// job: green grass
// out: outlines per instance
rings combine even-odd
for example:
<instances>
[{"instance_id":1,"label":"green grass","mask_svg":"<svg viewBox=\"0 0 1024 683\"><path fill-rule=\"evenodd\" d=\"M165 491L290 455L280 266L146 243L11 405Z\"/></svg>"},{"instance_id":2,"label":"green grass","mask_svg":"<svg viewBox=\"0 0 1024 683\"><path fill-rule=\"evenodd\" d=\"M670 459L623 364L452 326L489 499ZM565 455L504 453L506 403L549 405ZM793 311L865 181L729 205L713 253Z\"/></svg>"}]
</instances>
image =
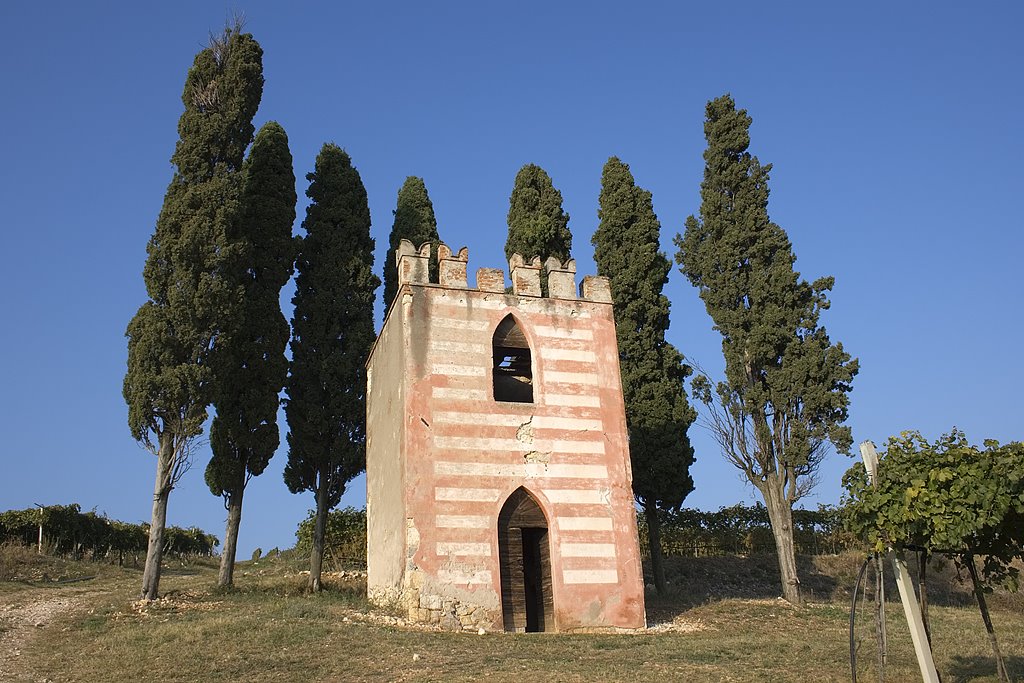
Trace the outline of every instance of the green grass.
<instances>
[{"instance_id":1,"label":"green grass","mask_svg":"<svg viewBox=\"0 0 1024 683\"><path fill-rule=\"evenodd\" d=\"M847 625L849 616L843 580L826 580L835 567L819 571L817 601L799 610L771 596L770 572L760 585L752 577L762 576L761 559L686 560L686 567L674 566L676 576L693 575L666 599L649 598L652 622L677 622L690 631L613 635L454 633L390 626L366 606L365 588L359 581L328 582L329 591L316 597L303 594L304 577L275 571L269 563L239 568L236 590L214 590L215 573L206 567L196 576L167 575L161 587L169 597L140 612L133 606L138 576L125 573L99 577L85 595L82 610L34 634L19 662L28 680L79 681L477 681L645 681L849 681ZM936 657L944 681L995 681L994 665L979 614L975 608L937 605L931 611ZM996 599L993 617L1012 676L1024 679L1024 613L1014 601ZM919 676L899 602L888 604L889 681L913 680ZM871 612L863 612L857 634L862 635L861 680L874 681ZM26 587L17 593L18 600L53 589ZM722 586L734 586L740 596L726 596ZM739 575L750 582L740 587Z\"/></svg>"}]
</instances>

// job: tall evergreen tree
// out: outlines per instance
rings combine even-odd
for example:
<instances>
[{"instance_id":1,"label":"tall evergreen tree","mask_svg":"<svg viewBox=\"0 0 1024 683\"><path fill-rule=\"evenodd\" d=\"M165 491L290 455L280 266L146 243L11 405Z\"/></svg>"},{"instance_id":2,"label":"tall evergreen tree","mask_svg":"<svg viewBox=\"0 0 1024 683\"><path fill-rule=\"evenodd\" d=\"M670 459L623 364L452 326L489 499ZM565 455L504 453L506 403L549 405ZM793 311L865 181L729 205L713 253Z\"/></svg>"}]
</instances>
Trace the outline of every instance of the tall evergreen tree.
<instances>
[{"instance_id":1,"label":"tall evergreen tree","mask_svg":"<svg viewBox=\"0 0 1024 683\"><path fill-rule=\"evenodd\" d=\"M311 200L303 225L306 232L298 255L290 375L285 389L289 452L284 477L291 492L313 491L317 497L309 588L319 592L327 512L338 504L348 482L365 468L365 364L374 340L373 299L380 280L372 272L374 241L370 236L370 216L365 188L348 155L334 144L325 144L316 160L314 172L307 175L310 185L306 194Z\"/></svg>"},{"instance_id":2,"label":"tall evergreen tree","mask_svg":"<svg viewBox=\"0 0 1024 683\"><path fill-rule=\"evenodd\" d=\"M748 151L751 118L726 95L707 103L705 133L707 144L700 216L687 218L685 235L676 237L677 261L690 282L697 287L717 330L721 333L726 379L713 388L706 377L698 377L693 388L712 413L709 421L726 459L739 469L764 498L775 538L784 598L797 605L801 599L793 541L792 504L810 489L829 442L846 454L851 444L850 428L843 425L848 415L849 394L859 364L837 343L833 346L825 329L818 324L820 312L830 307L827 295L835 279L825 276L808 285L794 269L796 259L786 232L767 217L769 165L762 166Z\"/></svg>"},{"instance_id":3,"label":"tall evergreen tree","mask_svg":"<svg viewBox=\"0 0 1024 683\"><path fill-rule=\"evenodd\" d=\"M142 598L157 598L168 498L179 477L188 466L192 443L201 433L213 381L208 352L223 321L231 316L241 301L241 290L222 277L223 264L232 258L234 247L226 237L239 215L243 153L253 138L253 119L262 95L262 51L257 42L237 25L212 38L209 46L198 53L188 74L182 98L185 109L179 120L179 139L172 160L176 168L148 248L144 276L149 300L139 309L127 328L128 360L123 393L129 408L128 421L132 436L157 456L157 467L148 550L142 585Z\"/></svg>"},{"instance_id":4,"label":"tall evergreen tree","mask_svg":"<svg viewBox=\"0 0 1024 683\"><path fill-rule=\"evenodd\" d=\"M562 195L554 186L548 174L539 166L528 164L523 166L517 174L511 196L507 221L509 229L505 249L506 261L516 252L528 261L539 255L543 263L551 255L564 262L570 258L572 236L568 227L569 215L562 209ZM547 274L542 270L541 276L542 294L547 297Z\"/></svg>"},{"instance_id":5,"label":"tall evergreen tree","mask_svg":"<svg viewBox=\"0 0 1024 683\"><path fill-rule=\"evenodd\" d=\"M284 352L291 331L279 305L280 290L291 276L294 259L294 244L292 236L296 202L295 180L287 134L277 122L266 123L258 133L243 168L242 217L227 234L234 255L223 271L225 280L243 292L242 306L235 318L223 329L214 346L213 361L217 379L212 400L217 411L210 430L213 455L204 474L211 492L224 498L228 516L218 582L220 586L231 586L244 491L249 479L262 473L281 442L277 422L279 396L287 374L287 361Z\"/></svg>"},{"instance_id":6,"label":"tall evergreen tree","mask_svg":"<svg viewBox=\"0 0 1024 683\"><path fill-rule=\"evenodd\" d=\"M627 164L612 156L604 166L599 201L600 224L592 239L598 273L610 278L613 300L635 496L644 510L656 590L664 595L666 585L660 541L661 513L678 508L694 487L689 471L695 456L686 431L697 415L686 399L683 381L690 371L678 350L664 339L669 325L670 302L662 292L672 264L660 249L660 223L654 213L651 193L637 186Z\"/></svg>"},{"instance_id":7,"label":"tall evergreen tree","mask_svg":"<svg viewBox=\"0 0 1024 683\"><path fill-rule=\"evenodd\" d=\"M398 193L393 226L390 234L389 247L384 265L384 296L385 316L392 305L398 290L398 276L395 255L402 239L407 239L417 248L427 242L431 242L431 254L429 266L430 280L436 283L438 270L437 257L437 249L439 238L434 210L422 177L408 176Z\"/></svg>"}]
</instances>

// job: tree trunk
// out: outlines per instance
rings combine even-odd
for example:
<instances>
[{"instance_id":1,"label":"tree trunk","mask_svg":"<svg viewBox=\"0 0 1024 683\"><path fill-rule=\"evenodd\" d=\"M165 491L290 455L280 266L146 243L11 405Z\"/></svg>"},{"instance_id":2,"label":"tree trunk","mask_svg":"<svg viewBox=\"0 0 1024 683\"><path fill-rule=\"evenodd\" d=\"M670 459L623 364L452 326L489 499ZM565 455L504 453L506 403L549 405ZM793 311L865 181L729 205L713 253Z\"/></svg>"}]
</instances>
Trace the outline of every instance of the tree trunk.
<instances>
[{"instance_id":1,"label":"tree trunk","mask_svg":"<svg viewBox=\"0 0 1024 683\"><path fill-rule=\"evenodd\" d=\"M240 524L244 489L244 473L241 485L236 484L236 488L228 495L227 512L227 522L223 549L218 577L218 586L226 588L233 585L233 573L236 557L238 532Z\"/></svg>"},{"instance_id":2,"label":"tree trunk","mask_svg":"<svg viewBox=\"0 0 1024 683\"><path fill-rule=\"evenodd\" d=\"M143 576L141 597L146 600L157 599L164 545L164 534L166 523L167 504L171 487L170 481L173 458L173 440L169 432L165 432L160 435L153 503L148 545Z\"/></svg>"},{"instance_id":3,"label":"tree trunk","mask_svg":"<svg viewBox=\"0 0 1024 683\"><path fill-rule=\"evenodd\" d=\"M770 477L758 486L765 500L776 548L784 599L795 605L802 605L802 599L795 558L795 550L793 536L792 507L786 497L781 480L776 477Z\"/></svg>"},{"instance_id":4,"label":"tree trunk","mask_svg":"<svg viewBox=\"0 0 1024 683\"><path fill-rule=\"evenodd\" d=\"M327 479L322 472L318 479L318 487L316 493L316 513L312 545L310 572L308 588L311 592L318 592L322 590L321 579L324 550L324 540L326 523L328 495L328 484Z\"/></svg>"},{"instance_id":5,"label":"tree trunk","mask_svg":"<svg viewBox=\"0 0 1024 683\"><path fill-rule=\"evenodd\" d=\"M667 589L660 534L660 515L655 502L645 499L643 505L645 517L648 529L648 542L651 561L651 568L656 590L659 596L664 596Z\"/></svg>"},{"instance_id":6,"label":"tree trunk","mask_svg":"<svg viewBox=\"0 0 1024 683\"><path fill-rule=\"evenodd\" d=\"M967 567L972 579L974 590L982 616L995 657L999 680L1005 683L1009 683L1010 679L1002 657L984 596L984 592L978 577L973 555L966 555L966 561Z\"/></svg>"}]
</instances>

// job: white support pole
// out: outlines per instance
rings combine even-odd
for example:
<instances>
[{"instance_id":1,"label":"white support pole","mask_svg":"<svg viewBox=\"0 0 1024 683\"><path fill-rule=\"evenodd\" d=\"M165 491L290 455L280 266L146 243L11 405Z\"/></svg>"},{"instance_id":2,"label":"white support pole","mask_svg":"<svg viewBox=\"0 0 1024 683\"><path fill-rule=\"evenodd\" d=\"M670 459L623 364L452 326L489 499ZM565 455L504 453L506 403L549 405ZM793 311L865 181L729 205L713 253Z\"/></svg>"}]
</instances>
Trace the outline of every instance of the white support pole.
<instances>
[{"instance_id":1,"label":"white support pole","mask_svg":"<svg viewBox=\"0 0 1024 683\"><path fill-rule=\"evenodd\" d=\"M908 624L922 677L923 683L939 683L939 678L935 667L920 608L906 564L901 555L890 548L888 553L894 569L896 581L904 611ZM879 465L879 459L873 442L865 441L860 444L860 449L869 477L870 482L874 485Z\"/></svg>"},{"instance_id":2,"label":"white support pole","mask_svg":"<svg viewBox=\"0 0 1024 683\"><path fill-rule=\"evenodd\" d=\"M894 569L897 584L922 676L922 680L926 683L940 683L933 660L920 608L906 564L901 554L890 549L888 554Z\"/></svg>"},{"instance_id":3,"label":"white support pole","mask_svg":"<svg viewBox=\"0 0 1024 683\"><path fill-rule=\"evenodd\" d=\"M38 539L38 544L37 551L40 556L43 552L43 522L44 506L37 504L36 505L39 509Z\"/></svg>"},{"instance_id":4,"label":"white support pole","mask_svg":"<svg viewBox=\"0 0 1024 683\"><path fill-rule=\"evenodd\" d=\"M865 441L858 445L862 456L869 479L869 483L874 485L876 481L876 477L879 464L879 458L874 444L870 441Z\"/></svg>"}]
</instances>

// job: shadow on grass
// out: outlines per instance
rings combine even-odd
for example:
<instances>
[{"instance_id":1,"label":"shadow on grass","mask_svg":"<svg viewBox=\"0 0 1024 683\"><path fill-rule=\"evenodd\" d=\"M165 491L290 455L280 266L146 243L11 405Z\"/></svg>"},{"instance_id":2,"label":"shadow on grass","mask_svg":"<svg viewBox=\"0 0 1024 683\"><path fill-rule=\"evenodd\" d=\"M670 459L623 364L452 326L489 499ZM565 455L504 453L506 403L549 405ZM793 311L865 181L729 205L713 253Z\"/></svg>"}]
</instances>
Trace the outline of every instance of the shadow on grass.
<instances>
[{"instance_id":1,"label":"shadow on grass","mask_svg":"<svg viewBox=\"0 0 1024 683\"><path fill-rule=\"evenodd\" d=\"M949 669L949 676L942 679L948 683L965 683L981 678L996 680L997 674L996 662L994 657L970 657L954 656L952 665ZM1012 681L1024 680L1024 657L1003 655L1003 658Z\"/></svg>"},{"instance_id":2,"label":"shadow on grass","mask_svg":"<svg viewBox=\"0 0 1024 683\"><path fill-rule=\"evenodd\" d=\"M647 601L649 622L654 623L669 620L694 607L723 599L775 599L781 596L780 573L775 555L760 554L747 556L666 557L666 575L669 588L665 596L658 596L650 589L653 581L649 568L645 563L645 581L648 585ZM844 592L841 581L830 573L824 573L815 564L814 557L798 556L797 561L805 599L813 601L830 600ZM855 569L849 573L855 576Z\"/></svg>"},{"instance_id":3,"label":"shadow on grass","mask_svg":"<svg viewBox=\"0 0 1024 683\"><path fill-rule=\"evenodd\" d=\"M967 570L958 570L953 560L943 556L933 556L928 563L927 580L928 603L934 606L972 609L977 611L977 602ZM1024 594L1011 592L1002 587L996 587L987 597L990 609L1024 610ZM887 601L899 601L893 565L887 560L884 564L885 588ZM907 552L905 558L913 583L918 586L919 568L917 553ZM874 569L869 568L862 589L870 600L874 600ZM848 596L855 580L851 577L843 577L843 593ZM846 553L857 560L857 567L864 561L865 554ZM812 558L819 564L831 562L827 556ZM826 567L825 572L831 571Z\"/></svg>"},{"instance_id":4,"label":"shadow on grass","mask_svg":"<svg viewBox=\"0 0 1024 683\"><path fill-rule=\"evenodd\" d=\"M366 577L340 577L330 574L323 575L321 592L314 594L308 590L308 577L302 574L282 573L270 574L236 576L235 585L228 588L214 587L211 591L213 595L239 602L275 602L282 598L293 599L318 603L324 607L335 606L364 611L370 609L366 594Z\"/></svg>"},{"instance_id":5,"label":"shadow on grass","mask_svg":"<svg viewBox=\"0 0 1024 683\"><path fill-rule=\"evenodd\" d=\"M775 554L757 554L748 556L669 557L665 560L668 591L664 597L655 594L649 564L644 561L644 573L647 590L648 621L654 623L669 620L696 606L727 599L775 599L781 595L781 581ZM866 554L852 551L836 555L798 555L796 559L804 599L811 602L830 602L847 604ZM952 560L937 556L930 561L927 577L929 603L936 606L978 609L966 572L958 573ZM997 589L987 597L990 608L1018 610L1024 609L1024 592L1011 593L1003 589ZM899 601L892 565L885 562L886 601ZM861 587L866 600L874 600L874 572L870 568ZM916 556L907 554L908 569L916 582L918 568Z\"/></svg>"}]
</instances>

